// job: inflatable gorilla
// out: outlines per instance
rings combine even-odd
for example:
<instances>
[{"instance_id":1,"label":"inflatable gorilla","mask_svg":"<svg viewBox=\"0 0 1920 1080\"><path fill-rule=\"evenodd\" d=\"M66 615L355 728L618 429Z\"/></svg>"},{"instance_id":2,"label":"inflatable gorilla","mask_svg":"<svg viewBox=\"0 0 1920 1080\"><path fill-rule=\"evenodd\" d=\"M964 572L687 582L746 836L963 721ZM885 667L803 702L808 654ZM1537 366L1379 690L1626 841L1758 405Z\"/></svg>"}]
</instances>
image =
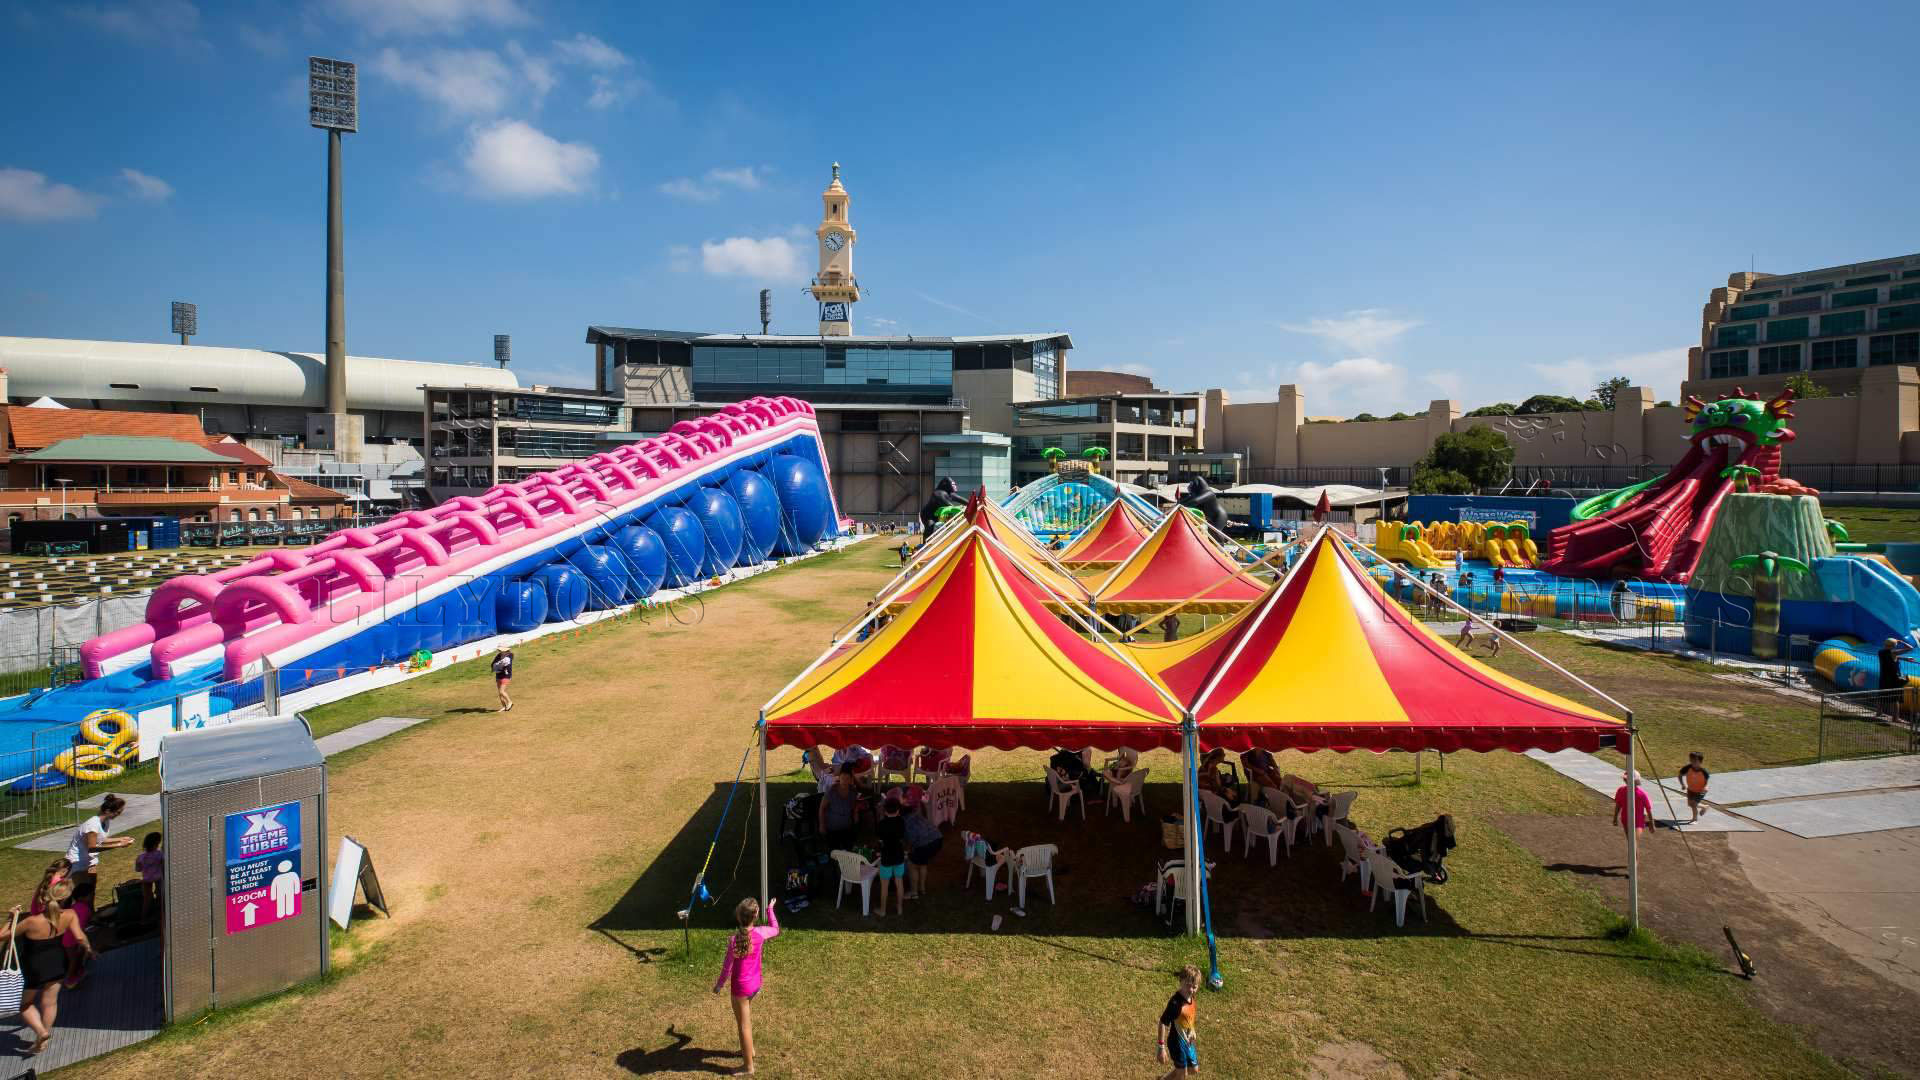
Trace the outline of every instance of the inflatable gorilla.
<instances>
[{"instance_id":1,"label":"inflatable gorilla","mask_svg":"<svg viewBox=\"0 0 1920 1080\"><path fill-rule=\"evenodd\" d=\"M1219 499L1220 493L1210 487L1201 476L1190 476L1186 489L1177 498L1179 505L1200 512L1209 525L1223 533L1228 532L1230 521Z\"/></svg>"},{"instance_id":2,"label":"inflatable gorilla","mask_svg":"<svg viewBox=\"0 0 1920 1080\"><path fill-rule=\"evenodd\" d=\"M939 523L939 511L946 507L963 508L966 504L966 499L958 493L957 486L951 477L941 477L936 483L933 493L919 511L919 520L923 533L931 533Z\"/></svg>"}]
</instances>

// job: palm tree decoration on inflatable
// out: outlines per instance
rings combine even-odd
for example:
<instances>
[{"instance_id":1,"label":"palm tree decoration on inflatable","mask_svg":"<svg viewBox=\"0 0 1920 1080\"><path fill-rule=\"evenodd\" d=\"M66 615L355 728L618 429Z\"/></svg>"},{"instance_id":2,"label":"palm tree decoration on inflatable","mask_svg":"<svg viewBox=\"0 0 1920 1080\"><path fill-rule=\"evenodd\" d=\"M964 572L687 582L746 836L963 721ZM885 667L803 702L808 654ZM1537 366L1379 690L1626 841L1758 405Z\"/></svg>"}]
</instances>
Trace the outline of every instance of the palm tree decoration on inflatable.
<instances>
[{"instance_id":1,"label":"palm tree decoration on inflatable","mask_svg":"<svg viewBox=\"0 0 1920 1080\"><path fill-rule=\"evenodd\" d=\"M1057 471L1059 464L1067 456L1064 450L1056 446L1050 446L1042 450L1041 455L1049 464L1049 471Z\"/></svg>"},{"instance_id":2,"label":"palm tree decoration on inflatable","mask_svg":"<svg viewBox=\"0 0 1920 1080\"><path fill-rule=\"evenodd\" d=\"M1109 452L1106 448L1099 446L1089 446L1083 451L1082 456L1088 463L1088 467L1091 472L1098 472L1100 462L1109 456Z\"/></svg>"},{"instance_id":3,"label":"palm tree decoration on inflatable","mask_svg":"<svg viewBox=\"0 0 1920 1080\"><path fill-rule=\"evenodd\" d=\"M1779 657L1780 597L1784 574L1789 571L1805 575L1810 573L1810 567L1800 560L1769 551L1734 558L1728 565L1731 571L1759 570L1759 574L1753 581L1754 605L1751 651L1755 657L1764 659Z\"/></svg>"},{"instance_id":4,"label":"palm tree decoration on inflatable","mask_svg":"<svg viewBox=\"0 0 1920 1080\"><path fill-rule=\"evenodd\" d=\"M1734 484L1735 493L1748 493L1750 480L1762 476L1761 470L1753 466L1737 464L1723 469L1719 475L1723 478L1732 477Z\"/></svg>"}]
</instances>

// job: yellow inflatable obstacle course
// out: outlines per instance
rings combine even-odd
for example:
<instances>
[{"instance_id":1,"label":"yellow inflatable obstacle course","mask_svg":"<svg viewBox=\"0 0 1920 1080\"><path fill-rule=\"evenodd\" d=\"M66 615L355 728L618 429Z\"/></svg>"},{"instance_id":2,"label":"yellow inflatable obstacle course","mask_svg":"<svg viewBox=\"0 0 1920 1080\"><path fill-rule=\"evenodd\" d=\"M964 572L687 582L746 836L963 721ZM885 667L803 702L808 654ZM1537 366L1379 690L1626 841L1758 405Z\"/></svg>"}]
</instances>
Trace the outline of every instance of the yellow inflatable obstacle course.
<instances>
[{"instance_id":1,"label":"yellow inflatable obstacle course","mask_svg":"<svg viewBox=\"0 0 1920 1080\"><path fill-rule=\"evenodd\" d=\"M1436 569L1446 565L1423 537L1425 527L1420 523L1382 522L1376 532L1376 550L1382 557L1420 569Z\"/></svg>"}]
</instances>

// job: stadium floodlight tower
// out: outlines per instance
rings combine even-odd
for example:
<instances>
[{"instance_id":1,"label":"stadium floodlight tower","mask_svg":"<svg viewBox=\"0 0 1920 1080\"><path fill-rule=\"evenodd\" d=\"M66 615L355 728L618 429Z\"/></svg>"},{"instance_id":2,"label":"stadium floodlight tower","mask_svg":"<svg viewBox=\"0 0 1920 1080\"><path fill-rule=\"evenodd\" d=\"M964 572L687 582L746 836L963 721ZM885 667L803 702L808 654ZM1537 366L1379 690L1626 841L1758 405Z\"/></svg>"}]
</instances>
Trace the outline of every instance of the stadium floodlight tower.
<instances>
[{"instance_id":1,"label":"stadium floodlight tower","mask_svg":"<svg viewBox=\"0 0 1920 1080\"><path fill-rule=\"evenodd\" d=\"M172 332L179 335L181 344L186 345L190 336L197 334L197 305L191 302L173 301L171 305L171 326Z\"/></svg>"},{"instance_id":2,"label":"stadium floodlight tower","mask_svg":"<svg viewBox=\"0 0 1920 1080\"><path fill-rule=\"evenodd\" d=\"M503 370L507 368L511 361L511 339L509 334L497 334L493 336L494 348L494 359L498 367Z\"/></svg>"},{"instance_id":3,"label":"stadium floodlight tower","mask_svg":"<svg viewBox=\"0 0 1920 1080\"><path fill-rule=\"evenodd\" d=\"M309 57L310 125L326 131L328 146L325 371L326 394L325 413L308 417L307 433L309 446L334 449L342 461L357 461L364 438L364 419L348 413L346 382L341 138L344 133L357 132L357 66L350 62L318 57Z\"/></svg>"}]
</instances>

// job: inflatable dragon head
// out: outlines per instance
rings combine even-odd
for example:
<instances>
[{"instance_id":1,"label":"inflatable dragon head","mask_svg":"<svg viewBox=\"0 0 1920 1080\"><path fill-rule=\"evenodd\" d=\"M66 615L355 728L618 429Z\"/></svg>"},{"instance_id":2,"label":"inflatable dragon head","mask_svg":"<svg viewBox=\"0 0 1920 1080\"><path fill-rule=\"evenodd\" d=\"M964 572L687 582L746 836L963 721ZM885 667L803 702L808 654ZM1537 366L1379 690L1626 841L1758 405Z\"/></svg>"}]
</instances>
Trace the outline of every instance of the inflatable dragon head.
<instances>
[{"instance_id":1,"label":"inflatable dragon head","mask_svg":"<svg viewBox=\"0 0 1920 1080\"><path fill-rule=\"evenodd\" d=\"M1789 388L1769 400L1737 387L1732 394L1710 403L1688 396L1685 413L1692 426L1687 436L1698 452L1711 453L1724 448L1727 471L1751 476L1750 491L1778 494L1808 494L1812 490L1779 476L1781 447L1797 437L1786 422L1795 416L1791 409L1795 393Z\"/></svg>"}]
</instances>

